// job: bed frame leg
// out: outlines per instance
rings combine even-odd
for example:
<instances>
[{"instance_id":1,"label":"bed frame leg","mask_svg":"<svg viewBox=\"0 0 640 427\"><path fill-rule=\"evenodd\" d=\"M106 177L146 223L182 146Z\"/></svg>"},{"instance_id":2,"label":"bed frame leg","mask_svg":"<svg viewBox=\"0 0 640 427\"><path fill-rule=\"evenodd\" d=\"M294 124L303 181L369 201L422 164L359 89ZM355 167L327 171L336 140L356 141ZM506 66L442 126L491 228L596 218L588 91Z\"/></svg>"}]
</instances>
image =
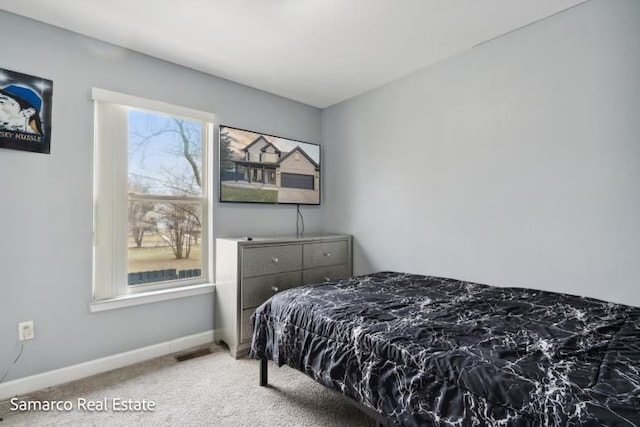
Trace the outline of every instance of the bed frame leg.
<instances>
[{"instance_id":1,"label":"bed frame leg","mask_svg":"<svg viewBox=\"0 0 640 427\"><path fill-rule=\"evenodd\" d=\"M263 358L261 359L260 360L260 386L267 386L268 384L267 358Z\"/></svg>"}]
</instances>

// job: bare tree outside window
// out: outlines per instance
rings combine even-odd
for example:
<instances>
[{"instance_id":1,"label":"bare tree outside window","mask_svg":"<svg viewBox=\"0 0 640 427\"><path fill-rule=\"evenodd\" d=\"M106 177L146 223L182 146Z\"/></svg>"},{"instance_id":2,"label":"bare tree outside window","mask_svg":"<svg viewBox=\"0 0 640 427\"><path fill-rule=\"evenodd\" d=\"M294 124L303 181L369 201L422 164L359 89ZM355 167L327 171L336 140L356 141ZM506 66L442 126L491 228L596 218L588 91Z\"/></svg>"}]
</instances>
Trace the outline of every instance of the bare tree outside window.
<instances>
[{"instance_id":1,"label":"bare tree outside window","mask_svg":"<svg viewBox=\"0 0 640 427\"><path fill-rule=\"evenodd\" d=\"M129 113L129 228L130 232L129 261L130 285L132 272L138 274L135 284L147 280L139 278L145 275L152 281L178 279L182 272L190 278L200 274L203 262L200 247L201 241L204 194L202 177L203 161L203 123L191 120L132 109Z\"/></svg>"},{"instance_id":2,"label":"bare tree outside window","mask_svg":"<svg viewBox=\"0 0 640 427\"><path fill-rule=\"evenodd\" d=\"M154 209L154 204L150 202L140 201L135 201L133 202L129 202L128 215L129 230L137 248L141 248L142 246L145 233L149 234L154 232L157 230L155 221L150 214ZM141 184L137 183L135 177L129 177L129 193L143 193L146 191Z\"/></svg>"}]
</instances>

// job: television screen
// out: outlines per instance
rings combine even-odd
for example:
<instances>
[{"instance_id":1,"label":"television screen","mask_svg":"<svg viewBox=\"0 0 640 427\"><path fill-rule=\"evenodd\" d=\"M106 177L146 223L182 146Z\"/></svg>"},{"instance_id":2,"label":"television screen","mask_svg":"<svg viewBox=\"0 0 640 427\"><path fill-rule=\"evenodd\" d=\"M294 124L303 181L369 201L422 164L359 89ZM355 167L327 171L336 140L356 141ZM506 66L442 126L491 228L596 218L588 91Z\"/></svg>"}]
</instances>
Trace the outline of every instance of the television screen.
<instances>
[{"instance_id":1,"label":"television screen","mask_svg":"<svg viewBox=\"0 0 640 427\"><path fill-rule=\"evenodd\" d=\"M221 125L219 129L220 189L220 202L237 202L320 205L320 149L319 145Z\"/></svg>"}]
</instances>

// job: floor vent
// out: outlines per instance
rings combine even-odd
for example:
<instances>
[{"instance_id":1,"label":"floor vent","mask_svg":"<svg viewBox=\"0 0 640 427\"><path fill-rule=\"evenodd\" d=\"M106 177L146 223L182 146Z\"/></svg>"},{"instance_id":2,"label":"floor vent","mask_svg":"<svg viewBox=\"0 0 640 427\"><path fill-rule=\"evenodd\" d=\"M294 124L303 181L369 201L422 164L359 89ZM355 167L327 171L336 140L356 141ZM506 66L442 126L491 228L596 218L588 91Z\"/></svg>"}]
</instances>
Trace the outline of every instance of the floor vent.
<instances>
[{"instance_id":1,"label":"floor vent","mask_svg":"<svg viewBox=\"0 0 640 427\"><path fill-rule=\"evenodd\" d=\"M179 362L181 362L195 358L207 355L212 353L211 349L209 348L203 348L201 349L196 350L186 353L185 353L175 356L175 359Z\"/></svg>"}]
</instances>

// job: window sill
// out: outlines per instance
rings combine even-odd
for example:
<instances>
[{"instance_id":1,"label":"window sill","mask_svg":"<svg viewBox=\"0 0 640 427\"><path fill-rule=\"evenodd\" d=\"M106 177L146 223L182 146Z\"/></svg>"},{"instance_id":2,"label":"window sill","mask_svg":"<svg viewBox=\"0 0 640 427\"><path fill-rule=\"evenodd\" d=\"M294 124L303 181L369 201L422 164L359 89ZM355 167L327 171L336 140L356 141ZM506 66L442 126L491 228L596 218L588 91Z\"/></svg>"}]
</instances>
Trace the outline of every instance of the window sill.
<instances>
[{"instance_id":1,"label":"window sill","mask_svg":"<svg viewBox=\"0 0 640 427\"><path fill-rule=\"evenodd\" d=\"M215 288L214 284L210 283L201 284L176 288L171 288L147 292L132 294L109 299L90 302L90 308L91 312L97 312L152 303L181 298L213 293Z\"/></svg>"}]
</instances>

